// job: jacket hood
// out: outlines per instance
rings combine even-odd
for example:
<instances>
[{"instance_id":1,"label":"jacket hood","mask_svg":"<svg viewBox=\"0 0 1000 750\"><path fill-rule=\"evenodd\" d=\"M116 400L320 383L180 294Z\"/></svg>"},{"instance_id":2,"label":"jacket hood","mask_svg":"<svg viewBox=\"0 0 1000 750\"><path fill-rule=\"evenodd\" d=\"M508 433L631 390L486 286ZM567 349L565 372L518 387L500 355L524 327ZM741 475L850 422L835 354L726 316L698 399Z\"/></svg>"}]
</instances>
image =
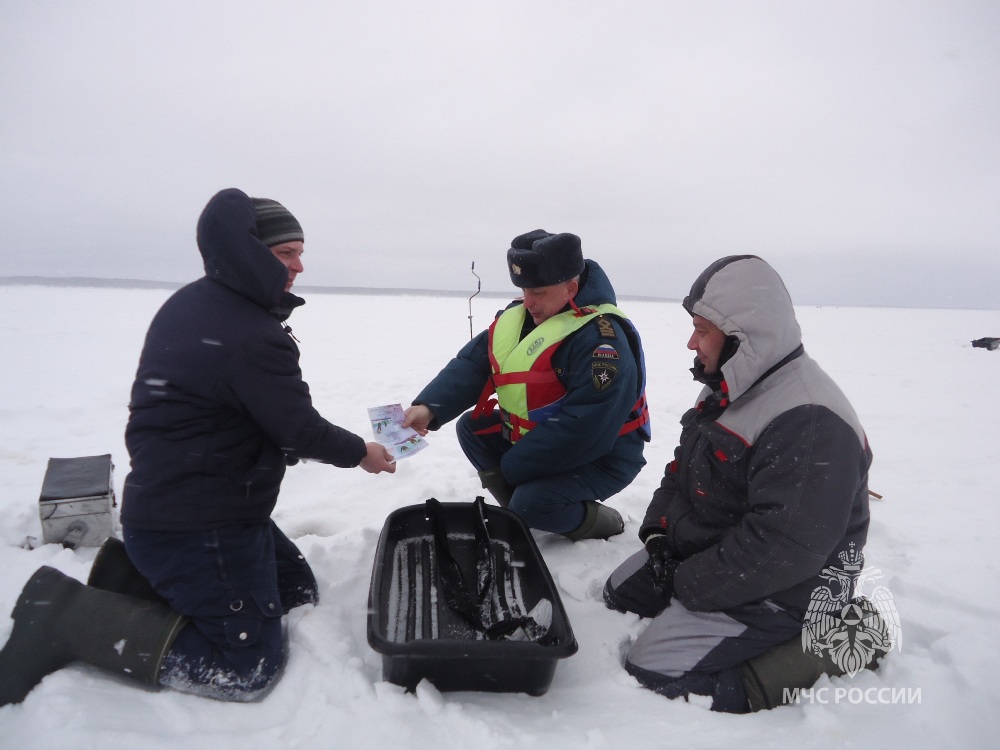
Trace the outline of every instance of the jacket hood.
<instances>
[{"instance_id":1,"label":"jacket hood","mask_svg":"<svg viewBox=\"0 0 1000 750\"><path fill-rule=\"evenodd\" d=\"M580 307L595 305L606 303L617 304L615 291L607 275L596 261L586 259L585 268L580 280L580 288L574 300L575 304Z\"/></svg>"},{"instance_id":2,"label":"jacket hood","mask_svg":"<svg viewBox=\"0 0 1000 750\"><path fill-rule=\"evenodd\" d=\"M801 343L801 331L795 317L792 301L782 280L770 265L757 256L743 255L723 258L710 265L697 279L682 304L690 314L705 318L739 341L737 351L720 367L728 388L728 397L732 402L748 390L769 370L797 350Z\"/></svg>"},{"instance_id":3,"label":"jacket hood","mask_svg":"<svg viewBox=\"0 0 1000 750\"><path fill-rule=\"evenodd\" d=\"M258 238L255 209L249 197L238 189L231 188L218 192L204 208L197 225L197 243L204 261L205 275L281 317L287 317L294 308L305 303L302 299L284 290L288 277L287 269Z\"/></svg>"}]
</instances>

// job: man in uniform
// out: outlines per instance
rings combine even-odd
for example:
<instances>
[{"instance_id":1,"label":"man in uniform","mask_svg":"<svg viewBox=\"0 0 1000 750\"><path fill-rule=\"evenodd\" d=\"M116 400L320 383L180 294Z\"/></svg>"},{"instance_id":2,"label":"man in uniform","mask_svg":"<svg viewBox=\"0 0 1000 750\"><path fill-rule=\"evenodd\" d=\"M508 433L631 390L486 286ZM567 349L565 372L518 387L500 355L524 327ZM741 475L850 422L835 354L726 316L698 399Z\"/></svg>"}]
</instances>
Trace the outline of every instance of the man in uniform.
<instances>
[{"instance_id":1,"label":"man in uniform","mask_svg":"<svg viewBox=\"0 0 1000 750\"><path fill-rule=\"evenodd\" d=\"M645 463L642 450L650 435L642 348L635 328L616 306L616 296L608 277L595 261L583 258L580 238L570 233L553 234L537 230L514 238L506 255L511 281L524 295L501 312L488 330L477 335L420 393L406 411L406 424L425 434L458 417L457 432L460 444L487 489L501 505L519 514L530 527L564 535L573 540L609 537L623 532L622 516L603 502L629 485Z\"/></svg>"}]
</instances>

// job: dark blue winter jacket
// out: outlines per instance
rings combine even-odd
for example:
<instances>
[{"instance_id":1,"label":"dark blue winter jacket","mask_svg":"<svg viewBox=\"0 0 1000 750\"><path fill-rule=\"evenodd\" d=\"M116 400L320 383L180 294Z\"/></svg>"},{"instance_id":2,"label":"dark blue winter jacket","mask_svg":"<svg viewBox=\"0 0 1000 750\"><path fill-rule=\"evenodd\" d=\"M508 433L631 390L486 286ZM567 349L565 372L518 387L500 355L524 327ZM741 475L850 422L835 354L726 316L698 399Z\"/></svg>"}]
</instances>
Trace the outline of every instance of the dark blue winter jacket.
<instances>
[{"instance_id":1,"label":"dark blue winter jacket","mask_svg":"<svg viewBox=\"0 0 1000 750\"><path fill-rule=\"evenodd\" d=\"M645 464L643 453L646 432L641 429L619 436L643 385L641 348L636 337L637 352L633 351L622 322L610 316L616 339L603 338L596 321L588 324L565 340L552 357L553 369L567 391L557 418L545 420L512 446L501 460L501 471L508 482L515 485L569 471L588 463L604 472L617 484L631 482ZM467 344L417 397L413 403L427 405L435 416L429 428L437 429L477 403L490 374L488 355L488 332L484 331ZM588 259L574 303L581 307L616 302L615 292L607 276L596 262ZM610 387L595 388L594 379L595 350L609 344L616 348L619 356L617 373ZM521 338L525 338L535 326L530 316L525 316L525 325Z\"/></svg>"},{"instance_id":2,"label":"dark blue winter jacket","mask_svg":"<svg viewBox=\"0 0 1000 750\"><path fill-rule=\"evenodd\" d=\"M282 322L304 301L284 290L288 271L257 238L254 208L246 194L231 188L216 195L206 207L198 223L198 245L204 260L206 276L180 289L167 300L150 324L132 390L126 440L132 469L125 481L121 518L126 527L171 531L192 531L268 519L274 506L288 459L305 458L344 467L357 466L366 453L364 439L325 420L313 406L298 364L299 351Z\"/></svg>"}]
</instances>

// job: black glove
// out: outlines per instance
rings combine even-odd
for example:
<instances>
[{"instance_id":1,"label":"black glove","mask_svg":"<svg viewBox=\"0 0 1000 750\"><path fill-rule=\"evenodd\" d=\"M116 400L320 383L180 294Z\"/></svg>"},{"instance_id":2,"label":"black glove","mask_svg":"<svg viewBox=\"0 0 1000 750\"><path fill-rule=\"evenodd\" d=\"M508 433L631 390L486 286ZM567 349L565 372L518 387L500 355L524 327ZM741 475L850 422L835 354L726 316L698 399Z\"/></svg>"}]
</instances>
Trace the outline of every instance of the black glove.
<instances>
[{"instance_id":1,"label":"black glove","mask_svg":"<svg viewBox=\"0 0 1000 750\"><path fill-rule=\"evenodd\" d=\"M646 539L645 548L649 557L648 564L657 593L663 598L669 601L674 592L674 574L679 562L673 558L666 535L660 534L653 534Z\"/></svg>"}]
</instances>

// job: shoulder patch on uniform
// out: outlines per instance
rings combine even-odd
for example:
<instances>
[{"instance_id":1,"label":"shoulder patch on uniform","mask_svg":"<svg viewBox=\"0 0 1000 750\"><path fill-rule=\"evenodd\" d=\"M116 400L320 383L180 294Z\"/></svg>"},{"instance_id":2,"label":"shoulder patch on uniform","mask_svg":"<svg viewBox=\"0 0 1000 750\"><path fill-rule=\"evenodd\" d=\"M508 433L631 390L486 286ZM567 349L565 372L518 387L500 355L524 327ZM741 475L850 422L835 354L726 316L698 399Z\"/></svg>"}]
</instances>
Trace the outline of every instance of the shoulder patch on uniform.
<instances>
[{"instance_id":1,"label":"shoulder patch on uniform","mask_svg":"<svg viewBox=\"0 0 1000 750\"><path fill-rule=\"evenodd\" d=\"M594 359L592 362L592 381L594 386L597 391L603 391L607 389L611 386L617 375L618 371L618 365L612 360L600 360Z\"/></svg>"},{"instance_id":2,"label":"shoulder patch on uniform","mask_svg":"<svg viewBox=\"0 0 1000 750\"><path fill-rule=\"evenodd\" d=\"M597 324L601 338L617 338L616 333L610 320L602 315L597 318Z\"/></svg>"},{"instance_id":3,"label":"shoulder patch on uniform","mask_svg":"<svg viewBox=\"0 0 1000 750\"><path fill-rule=\"evenodd\" d=\"M619 359L619 355L616 349L609 344L602 344L594 350L592 355L594 359L607 360L615 360Z\"/></svg>"}]
</instances>

